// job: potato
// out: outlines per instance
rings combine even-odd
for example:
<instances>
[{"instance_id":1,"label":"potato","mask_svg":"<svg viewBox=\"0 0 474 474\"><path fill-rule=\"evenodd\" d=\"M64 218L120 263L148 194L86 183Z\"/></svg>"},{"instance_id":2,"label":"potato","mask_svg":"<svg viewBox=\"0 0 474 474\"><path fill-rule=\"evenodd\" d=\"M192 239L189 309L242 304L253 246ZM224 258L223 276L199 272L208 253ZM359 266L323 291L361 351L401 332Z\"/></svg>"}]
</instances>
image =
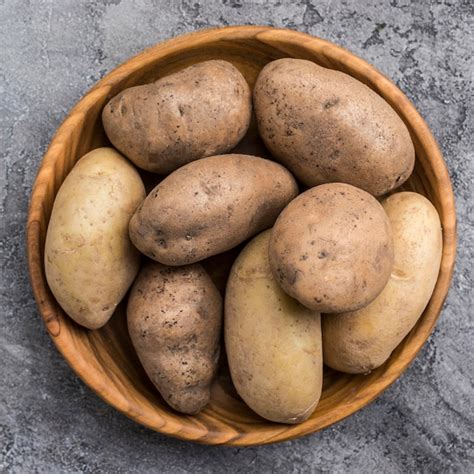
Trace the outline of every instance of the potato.
<instances>
[{"instance_id":1,"label":"potato","mask_svg":"<svg viewBox=\"0 0 474 474\"><path fill-rule=\"evenodd\" d=\"M44 257L46 277L50 288L56 299L67 314L78 323L90 329L99 328L107 322L132 283L138 271L141 256L130 242L128 232L129 220L145 196L145 190L138 172L122 155L110 148L98 148L87 154L79 160L64 181L56 196L47 232Z\"/></svg>"},{"instance_id":2,"label":"potato","mask_svg":"<svg viewBox=\"0 0 474 474\"><path fill-rule=\"evenodd\" d=\"M389 278L393 261L393 247L390 223L381 205L374 197L362 190L344 183L331 183L312 188L294 199L282 212L274 225L269 250L270 263L274 275L284 291L307 307L322 312L331 313L355 310L365 306L381 292Z\"/></svg>"},{"instance_id":3,"label":"potato","mask_svg":"<svg viewBox=\"0 0 474 474\"><path fill-rule=\"evenodd\" d=\"M181 265L193 263L228 250L260 231L272 226L280 211L298 192L296 182L289 172L279 164L254 156L230 154L206 158L186 165L171 174L156 186L137 210L130 223L130 237L138 249L149 257L166 265Z\"/></svg>"},{"instance_id":4,"label":"potato","mask_svg":"<svg viewBox=\"0 0 474 474\"><path fill-rule=\"evenodd\" d=\"M442 241L441 226L438 214L433 205L423 196L410 192L401 192L388 197L382 204L391 222L394 242L394 265L389 281L380 295L368 306L358 311L339 314L324 315L322 320L323 334L324 362L329 366L337 370L349 373L367 373L383 364L414 326L425 308L431 296L438 277L442 252Z\"/></svg>"},{"instance_id":5,"label":"potato","mask_svg":"<svg viewBox=\"0 0 474 474\"><path fill-rule=\"evenodd\" d=\"M287 167L306 185L313 186L329 182L345 182L361 188L376 196L381 195L397 187L407 180L414 167L414 148L407 128L395 111L376 93L361 82L344 73L322 67L305 60L286 58L271 62L264 67L257 79L254 90L254 104L260 133L267 147L278 161Z\"/></svg>"},{"instance_id":6,"label":"potato","mask_svg":"<svg viewBox=\"0 0 474 474\"><path fill-rule=\"evenodd\" d=\"M178 267L168 267L155 262L148 262L141 271L131 290L127 310L128 329L135 349L146 372L167 403L177 411L188 414L196 414L207 404L210 398L211 384L216 372L219 355L222 318L222 300L218 291L200 264Z\"/></svg>"},{"instance_id":7,"label":"potato","mask_svg":"<svg viewBox=\"0 0 474 474\"><path fill-rule=\"evenodd\" d=\"M139 167L152 172L167 174L185 164L201 158L230 151L244 136L248 128L251 115L251 95L249 87L244 77L231 63L220 60L210 60L194 65L149 84L129 88L116 95L104 108L102 118L105 130L111 142L134 163Z\"/></svg>"},{"instance_id":8,"label":"potato","mask_svg":"<svg viewBox=\"0 0 474 474\"><path fill-rule=\"evenodd\" d=\"M285 294L272 276L268 259L268 246L271 231L269 230L254 238L244 249L232 267L226 291L224 328L226 349L231 376L238 393L254 412L269 420L284 423L299 423L310 417L321 396L323 371L320 314L306 308Z\"/></svg>"}]
</instances>

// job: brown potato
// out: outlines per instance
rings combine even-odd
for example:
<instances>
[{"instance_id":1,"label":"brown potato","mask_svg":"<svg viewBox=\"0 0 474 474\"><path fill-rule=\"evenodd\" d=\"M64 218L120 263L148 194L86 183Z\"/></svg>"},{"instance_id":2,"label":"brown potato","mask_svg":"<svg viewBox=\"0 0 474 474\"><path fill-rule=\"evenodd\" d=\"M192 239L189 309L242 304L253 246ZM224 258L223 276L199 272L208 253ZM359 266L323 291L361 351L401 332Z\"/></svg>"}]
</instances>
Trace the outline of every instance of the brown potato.
<instances>
[{"instance_id":1,"label":"brown potato","mask_svg":"<svg viewBox=\"0 0 474 474\"><path fill-rule=\"evenodd\" d=\"M329 182L345 182L361 188L377 196L396 188L408 179L414 167L414 148L407 128L395 111L377 94L361 82L344 73L322 67L306 60L286 58L274 61L265 66L258 77L254 90L254 106L260 133L267 147L276 159L286 166L306 185L313 186Z\"/></svg>"},{"instance_id":2,"label":"brown potato","mask_svg":"<svg viewBox=\"0 0 474 474\"><path fill-rule=\"evenodd\" d=\"M273 277L268 260L268 247L271 230L256 236L243 250L233 265L226 290L224 327L226 351L232 379L238 393L256 413L269 420L282 423L300 423L310 417L319 400L322 388L323 366L320 314L306 308L283 292Z\"/></svg>"},{"instance_id":3,"label":"brown potato","mask_svg":"<svg viewBox=\"0 0 474 474\"><path fill-rule=\"evenodd\" d=\"M414 326L424 310L431 296L438 277L442 252L442 237L440 220L436 209L424 196L410 192L401 192L388 197L382 204L391 222L393 231L394 251L394 264L389 281L378 297L366 307L354 312L323 316L323 338L324 360L326 364L334 369L349 373L367 373L383 364L394 350Z\"/></svg>"},{"instance_id":4,"label":"brown potato","mask_svg":"<svg viewBox=\"0 0 474 474\"><path fill-rule=\"evenodd\" d=\"M279 164L254 156L230 154L205 158L189 164L175 171L156 186L137 210L130 223L130 236L132 241L141 252L153 259L167 265L182 265L196 262L231 249L253 235L271 226L284 206L296 196L298 191L296 182L290 173Z\"/></svg>"},{"instance_id":5,"label":"brown potato","mask_svg":"<svg viewBox=\"0 0 474 474\"><path fill-rule=\"evenodd\" d=\"M148 262L141 271L131 290L127 309L128 329L135 349L146 372L167 403L177 411L189 414L196 414L207 404L210 398L211 384L216 372L219 355L222 318L222 300L220 294L203 268L198 264L180 267L167 267L155 262Z\"/></svg>"},{"instance_id":6,"label":"brown potato","mask_svg":"<svg viewBox=\"0 0 474 474\"><path fill-rule=\"evenodd\" d=\"M289 204L280 215L273 228L269 251L270 262L274 276L286 292L307 307L321 312L332 313L358 309L368 304L382 291L390 275L393 259L393 247L390 223L380 203L367 192L347 184L331 183L312 188L300 195Z\"/></svg>"},{"instance_id":7,"label":"brown potato","mask_svg":"<svg viewBox=\"0 0 474 474\"><path fill-rule=\"evenodd\" d=\"M108 137L115 147L123 153L140 168L157 173L166 174L189 162L205 157L230 151L244 136L248 128L251 115L251 95L249 87L244 77L231 63L220 60L212 60L199 63L160 79L153 83L126 89L113 98L103 110L102 119Z\"/></svg>"}]
</instances>

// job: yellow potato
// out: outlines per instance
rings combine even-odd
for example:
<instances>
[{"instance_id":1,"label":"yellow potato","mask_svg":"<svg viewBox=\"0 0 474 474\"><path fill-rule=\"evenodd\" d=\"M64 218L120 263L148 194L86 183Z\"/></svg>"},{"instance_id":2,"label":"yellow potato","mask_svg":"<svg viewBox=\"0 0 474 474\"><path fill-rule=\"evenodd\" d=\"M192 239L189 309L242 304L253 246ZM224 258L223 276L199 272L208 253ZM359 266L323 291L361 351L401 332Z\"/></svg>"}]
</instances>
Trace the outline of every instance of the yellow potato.
<instances>
[{"instance_id":1,"label":"yellow potato","mask_svg":"<svg viewBox=\"0 0 474 474\"><path fill-rule=\"evenodd\" d=\"M366 307L357 311L340 314L324 315L322 321L324 357L324 362L334 369L349 373L366 373L383 364L394 350L414 326L425 308L432 294L438 276L442 251L442 236L439 216L433 205L423 196L410 192L401 192L388 197L382 203L392 225L394 246L394 264L389 281L379 296Z\"/></svg>"},{"instance_id":2,"label":"yellow potato","mask_svg":"<svg viewBox=\"0 0 474 474\"><path fill-rule=\"evenodd\" d=\"M66 178L56 196L47 232L44 257L46 277L50 288L58 302L67 314L78 323L90 329L99 328L106 323L125 294L137 274L140 260L139 252L132 246L128 233L129 220L145 196L145 190L138 172L122 155L110 148L100 148L92 151L80 159Z\"/></svg>"},{"instance_id":3,"label":"yellow potato","mask_svg":"<svg viewBox=\"0 0 474 474\"><path fill-rule=\"evenodd\" d=\"M322 356L320 314L306 308L285 294L272 276L268 259L268 247L271 230L257 236L246 246L233 265L226 290L224 328L227 357L233 382L240 396L257 414L271 421L286 423L299 423L308 418L314 410L320 398L322 386Z\"/></svg>"}]
</instances>

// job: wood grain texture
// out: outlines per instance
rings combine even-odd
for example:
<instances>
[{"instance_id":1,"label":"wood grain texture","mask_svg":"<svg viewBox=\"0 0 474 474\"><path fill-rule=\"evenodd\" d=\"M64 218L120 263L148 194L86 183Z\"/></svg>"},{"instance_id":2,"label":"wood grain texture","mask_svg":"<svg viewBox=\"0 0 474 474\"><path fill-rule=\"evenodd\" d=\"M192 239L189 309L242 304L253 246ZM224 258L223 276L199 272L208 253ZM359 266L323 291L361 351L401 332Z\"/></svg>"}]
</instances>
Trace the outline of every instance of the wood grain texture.
<instances>
[{"instance_id":1,"label":"wood grain texture","mask_svg":"<svg viewBox=\"0 0 474 474\"><path fill-rule=\"evenodd\" d=\"M370 402L399 377L415 357L433 329L448 291L453 271L456 247L456 218L453 192L446 166L436 142L426 124L411 103L399 89L369 64L341 48L323 40L301 33L264 27L243 26L201 31L173 39L147 50L117 68L98 82L72 110L55 135L43 160L32 191L27 228L28 262L32 287L44 322L59 351L81 379L105 401L134 420L154 430L183 439L210 444L225 444L237 446L271 443L301 436L324 428L352 414ZM213 389L211 404L198 416L185 416L172 411L163 401L146 376L133 349L127 332L124 305L120 305L108 324L100 330L89 331L80 327L64 314L48 288L44 274L43 253L46 231L56 193L68 173L79 158L92 149L109 144L100 121L101 110L107 101L124 88L149 82L200 61L213 58L229 60L241 71L252 87L260 69L268 62L281 57L292 57L308 59L321 65L348 73L365 83L389 102L408 126L415 146L416 162L414 174L402 189L418 191L431 200L439 212L443 229L443 254L440 272L432 298L418 323L385 364L368 375L346 375L325 368L323 392L320 403L310 419L299 425L290 426L267 422L253 413L237 395L230 380L224 358ZM257 134L252 128L246 149L250 151ZM160 178L147 175L145 180L150 183ZM261 151L262 145L259 141L254 148Z\"/></svg>"}]
</instances>

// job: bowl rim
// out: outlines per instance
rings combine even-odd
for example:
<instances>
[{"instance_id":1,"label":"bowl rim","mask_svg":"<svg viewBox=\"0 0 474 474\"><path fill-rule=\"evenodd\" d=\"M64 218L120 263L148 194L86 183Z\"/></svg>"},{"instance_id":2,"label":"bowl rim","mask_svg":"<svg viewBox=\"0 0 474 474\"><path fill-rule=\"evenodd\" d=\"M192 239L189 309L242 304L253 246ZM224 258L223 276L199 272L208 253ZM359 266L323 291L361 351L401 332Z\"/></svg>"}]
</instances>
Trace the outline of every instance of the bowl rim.
<instances>
[{"instance_id":1,"label":"bowl rim","mask_svg":"<svg viewBox=\"0 0 474 474\"><path fill-rule=\"evenodd\" d=\"M258 445L288 440L321 430L351 415L371 402L400 377L415 357L430 335L439 316L448 292L454 269L456 249L456 219L454 195L446 164L435 139L425 122L409 99L395 85L373 66L347 50L326 40L294 30L261 26L243 25L204 29L174 37L144 50L116 67L95 84L72 108L54 135L41 163L31 192L27 225L27 247L29 276L37 306L46 327L57 348L69 365L88 387L107 403L135 421L159 432L185 440L190 440L205 444L225 444L233 446ZM383 89L404 113L404 117L417 136L423 136L423 146L427 148L437 185L444 189L439 201L443 232L443 255L437 283L425 313L429 310L429 318L420 317L422 337L410 341L405 349L407 353L368 389L364 387L361 395L343 411L316 423L312 418L299 425L283 425L274 423L268 431L250 431L227 439L201 438L202 432L195 428L187 430L177 429L176 421L164 420L161 424L149 422L143 413L132 413L124 400L108 390L107 385L95 379L91 380L87 372L87 363L71 349L61 335L56 307L51 303L44 273L43 254L40 235L47 222L42 222L43 204L46 194L46 182L53 180L54 162L59 148L75 127L77 117L83 116L98 89L109 88L126 74L138 69L146 62L177 52L191 40L202 45L220 40L233 41L250 38L257 39L268 44L280 41L333 57L337 57L337 62L350 65L362 77L370 76L376 82L371 85L380 95Z\"/></svg>"}]
</instances>

